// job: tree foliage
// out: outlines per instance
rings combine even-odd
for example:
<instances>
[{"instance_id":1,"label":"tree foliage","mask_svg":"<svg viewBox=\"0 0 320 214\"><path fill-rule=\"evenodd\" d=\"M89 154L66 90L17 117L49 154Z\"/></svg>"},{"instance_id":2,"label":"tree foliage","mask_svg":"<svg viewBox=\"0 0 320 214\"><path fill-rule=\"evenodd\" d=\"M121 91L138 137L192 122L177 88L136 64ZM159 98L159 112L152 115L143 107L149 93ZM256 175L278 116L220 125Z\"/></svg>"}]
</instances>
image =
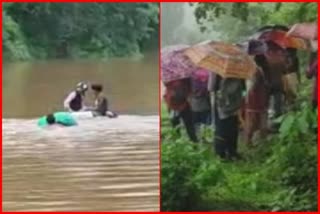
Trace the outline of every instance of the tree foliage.
<instances>
[{"instance_id":1,"label":"tree foliage","mask_svg":"<svg viewBox=\"0 0 320 214\"><path fill-rule=\"evenodd\" d=\"M295 22L302 22L315 21L317 17L317 2L291 3L279 3L217 3L200 3L196 5L197 9L196 9L195 13L198 23L200 23L205 20L211 21L224 15L232 16L245 22L247 22L251 16L256 16L259 12L259 18L265 24L277 22L276 25L284 22L287 24L292 24Z\"/></svg>"},{"instance_id":2,"label":"tree foliage","mask_svg":"<svg viewBox=\"0 0 320 214\"><path fill-rule=\"evenodd\" d=\"M194 4L195 8L194 14L200 29L203 31L217 31L221 33L222 37L226 40L230 40L232 41L242 39L249 35L262 26L272 24L291 25L298 22L312 22L317 20L317 3L313 2L304 2L302 3L202 3Z\"/></svg>"},{"instance_id":3,"label":"tree foliage","mask_svg":"<svg viewBox=\"0 0 320 214\"><path fill-rule=\"evenodd\" d=\"M25 44L25 39L23 34L18 24L9 16L4 11L3 16L3 48L4 56L5 58L10 57L21 60L30 58L30 55L27 47Z\"/></svg>"},{"instance_id":4,"label":"tree foliage","mask_svg":"<svg viewBox=\"0 0 320 214\"><path fill-rule=\"evenodd\" d=\"M31 54L37 58L66 57L87 57L93 54L106 57L118 57L131 55L141 53L145 47L144 43L148 43L158 33L158 4L154 3L51 3L9 3L4 7L4 11L7 16L16 23L16 27L20 30L24 37ZM7 29L6 27L3 32L6 33ZM3 21L9 21L9 18Z\"/></svg>"}]
</instances>

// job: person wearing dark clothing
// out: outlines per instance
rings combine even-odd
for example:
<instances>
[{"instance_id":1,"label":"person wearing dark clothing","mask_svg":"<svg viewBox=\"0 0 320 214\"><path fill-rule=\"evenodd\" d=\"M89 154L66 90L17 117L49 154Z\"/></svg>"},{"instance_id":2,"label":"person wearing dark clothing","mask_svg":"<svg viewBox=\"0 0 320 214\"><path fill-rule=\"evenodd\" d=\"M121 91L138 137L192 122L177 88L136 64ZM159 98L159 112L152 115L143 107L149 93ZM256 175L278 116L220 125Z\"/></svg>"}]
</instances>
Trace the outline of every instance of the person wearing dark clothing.
<instances>
[{"instance_id":1,"label":"person wearing dark clothing","mask_svg":"<svg viewBox=\"0 0 320 214\"><path fill-rule=\"evenodd\" d=\"M171 113L171 123L173 127L177 127L180 123L180 120L182 120L187 132L189 139L194 142L198 142L196 135L195 127L194 127L191 108L188 102L188 98L190 94L191 88L191 83L189 78L184 78L186 79L177 80L169 82L165 84L166 88L166 92L164 96L164 99L168 107L169 113Z\"/></svg>"},{"instance_id":2,"label":"person wearing dark clothing","mask_svg":"<svg viewBox=\"0 0 320 214\"><path fill-rule=\"evenodd\" d=\"M109 112L108 101L104 94L102 93L103 89L102 85L98 84L92 84L91 88L94 94L95 100L95 106L91 109L93 113L94 116L107 116L111 118L113 118L117 116L116 114L110 111Z\"/></svg>"},{"instance_id":3,"label":"person wearing dark clothing","mask_svg":"<svg viewBox=\"0 0 320 214\"><path fill-rule=\"evenodd\" d=\"M106 112L108 111L108 101L107 99L102 93L103 88L102 85L98 84L93 84L91 87L91 88L93 91L95 99L95 107L93 110L94 114L97 116L106 116Z\"/></svg>"},{"instance_id":4,"label":"person wearing dark clothing","mask_svg":"<svg viewBox=\"0 0 320 214\"><path fill-rule=\"evenodd\" d=\"M211 73L208 87L214 94L213 108L215 129L214 146L216 153L222 158L233 159L239 157L237 150L237 146L239 130L239 121L238 114L242 104L242 93L245 88L245 83L243 80L231 78L223 78L218 75Z\"/></svg>"},{"instance_id":5,"label":"person wearing dark clothing","mask_svg":"<svg viewBox=\"0 0 320 214\"><path fill-rule=\"evenodd\" d=\"M222 158L225 159L227 158L230 159L238 157L237 146L238 137L239 131L239 122L238 117L237 115L233 115L228 117L222 120L219 116L217 108L215 106L215 128L216 126L215 132L214 145L216 153Z\"/></svg>"},{"instance_id":6,"label":"person wearing dark clothing","mask_svg":"<svg viewBox=\"0 0 320 214\"><path fill-rule=\"evenodd\" d=\"M251 87L248 87L248 92L246 97L245 110L245 139L248 146L252 146L252 140L253 136L256 131L260 131L261 137L262 138L266 136L267 132L268 107L269 98L268 91L268 87L265 80L265 71L260 67L259 67L253 78L250 80L252 84Z\"/></svg>"},{"instance_id":7,"label":"person wearing dark clothing","mask_svg":"<svg viewBox=\"0 0 320 214\"><path fill-rule=\"evenodd\" d=\"M88 85L85 83L82 82L78 83L75 90L70 93L64 101L64 108L69 111L74 112L85 110L86 107L85 107L83 102L85 94L88 89Z\"/></svg>"},{"instance_id":8,"label":"person wearing dark clothing","mask_svg":"<svg viewBox=\"0 0 320 214\"><path fill-rule=\"evenodd\" d=\"M192 110L193 118L193 122L196 128L198 135L202 125L210 125L211 123L211 111L210 96L209 92L207 88L208 84L208 75L207 71L198 71L198 76L195 76L197 75L192 76L192 84L191 94L189 100L190 105Z\"/></svg>"},{"instance_id":9,"label":"person wearing dark clothing","mask_svg":"<svg viewBox=\"0 0 320 214\"><path fill-rule=\"evenodd\" d=\"M270 94L273 99L273 104L274 116L275 118L281 116L283 112L284 102L284 94L283 75L287 68L288 60L285 50L273 42L267 42L268 47L268 51L265 55L266 58L269 66L268 72L266 74L266 78L270 85Z\"/></svg>"},{"instance_id":10,"label":"person wearing dark clothing","mask_svg":"<svg viewBox=\"0 0 320 214\"><path fill-rule=\"evenodd\" d=\"M193 118L192 112L190 107L188 104L183 110L178 112L173 112L176 114L171 118L171 122L172 126L176 128L176 127L180 125L181 119L186 129L187 134L189 138L192 142L198 142L198 140L196 134Z\"/></svg>"}]
</instances>

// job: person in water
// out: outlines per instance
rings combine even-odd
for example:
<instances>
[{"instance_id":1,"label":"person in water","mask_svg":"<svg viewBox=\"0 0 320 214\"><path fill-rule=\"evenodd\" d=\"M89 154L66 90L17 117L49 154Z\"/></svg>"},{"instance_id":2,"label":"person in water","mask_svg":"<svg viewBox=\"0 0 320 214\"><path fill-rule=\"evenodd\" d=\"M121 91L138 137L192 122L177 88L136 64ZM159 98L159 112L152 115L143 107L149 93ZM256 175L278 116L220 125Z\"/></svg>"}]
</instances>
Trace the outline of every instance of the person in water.
<instances>
[{"instance_id":1,"label":"person in water","mask_svg":"<svg viewBox=\"0 0 320 214\"><path fill-rule=\"evenodd\" d=\"M46 115L46 116L41 117L38 121L38 126L40 127L44 127L52 125L72 126L78 125L77 124L77 123L73 116L72 117L71 113L65 112L57 112L55 113Z\"/></svg>"},{"instance_id":2,"label":"person in water","mask_svg":"<svg viewBox=\"0 0 320 214\"><path fill-rule=\"evenodd\" d=\"M117 116L116 114L110 111L109 110L108 101L106 97L103 93L103 86L100 84L93 84L92 83L91 88L94 94L95 102L95 106L91 109L93 113L94 116L107 116L113 118Z\"/></svg>"},{"instance_id":3,"label":"person in water","mask_svg":"<svg viewBox=\"0 0 320 214\"><path fill-rule=\"evenodd\" d=\"M81 82L79 83L78 83L75 90L70 93L64 101L64 108L69 111L71 112L75 112L82 111L86 109L83 103L86 91L88 90L88 86L86 83L82 82Z\"/></svg>"}]
</instances>

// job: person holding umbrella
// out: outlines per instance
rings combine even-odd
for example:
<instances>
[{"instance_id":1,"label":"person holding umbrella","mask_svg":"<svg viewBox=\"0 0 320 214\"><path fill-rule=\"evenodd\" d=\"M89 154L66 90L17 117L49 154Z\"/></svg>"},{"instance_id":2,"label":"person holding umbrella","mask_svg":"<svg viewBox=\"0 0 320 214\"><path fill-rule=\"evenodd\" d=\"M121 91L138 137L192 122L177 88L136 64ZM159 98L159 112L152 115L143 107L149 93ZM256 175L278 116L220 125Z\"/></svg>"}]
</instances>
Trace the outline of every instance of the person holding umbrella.
<instances>
[{"instance_id":1,"label":"person holding umbrella","mask_svg":"<svg viewBox=\"0 0 320 214\"><path fill-rule=\"evenodd\" d=\"M191 95L189 99L189 103L190 103L193 115L193 122L196 128L196 131L199 138L199 134L202 126L211 124L211 109L210 96L209 92L207 88L209 75L208 71L204 69L199 69L192 75L191 82L191 91L192 91Z\"/></svg>"},{"instance_id":2,"label":"person holding umbrella","mask_svg":"<svg viewBox=\"0 0 320 214\"><path fill-rule=\"evenodd\" d=\"M183 45L176 45L161 49L161 74L162 80L166 88L164 99L168 108L168 110L171 115L171 124L175 127L179 126L181 119L185 127L187 134L189 138L192 142L198 142L194 125L191 107L188 101L191 93L191 78L192 74L196 69L188 59L182 52L189 46Z\"/></svg>"},{"instance_id":3,"label":"person holding umbrella","mask_svg":"<svg viewBox=\"0 0 320 214\"><path fill-rule=\"evenodd\" d=\"M252 140L253 136L256 131L260 131L260 135L262 139L267 133L268 131L267 121L268 119L269 93L270 87L269 83L266 78L266 75L269 70L268 62L263 54L268 50L266 44L260 41L251 40L249 41L248 54L253 55L257 66L257 70L253 77L248 82L247 90L247 94L245 98L245 140L248 146L253 146ZM262 45L263 48L258 49L256 48Z\"/></svg>"},{"instance_id":4,"label":"person holding umbrella","mask_svg":"<svg viewBox=\"0 0 320 214\"><path fill-rule=\"evenodd\" d=\"M178 79L180 80L171 81L166 84L166 91L164 97L164 99L168 107L169 113L171 113L171 123L174 128L179 126L181 119L185 127L187 134L189 138L192 142L198 142L192 115L191 107L188 101L188 98L191 92L191 82L190 78Z\"/></svg>"},{"instance_id":5,"label":"person holding umbrella","mask_svg":"<svg viewBox=\"0 0 320 214\"><path fill-rule=\"evenodd\" d=\"M224 78L218 74L210 73L210 79L208 87L214 94L213 112L214 114L214 124L215 128L214 147L216 152L221 158L233 160L234 159L239 159L239 155L237 150L237 146L239 130L239 122L238 113L241 107L242 103L242 93L245 88L245 83L242 79L230 78Z\"/></svg>"},{"instance_id":6,"label":"person holding umbrella","mask_svg":"<svg viewBox=\"0 0 320 214\"><path fill-rule=\"evenodd\" d=\"M240 159L240 155L238 153L238 147L239 121L238 114L243 102L243 93L245 89L245 83L244 79L251 77L255 71L255 64L251 58L238 46L219 42L204 42L187 49L185 53L195 65L211 71L208 82L208 89L213 95L212 111L213 115L215 128L214 133L214 138L213 142L215 151L218 156L223 159L232 160Z\"/></svg>"}]
</instances>

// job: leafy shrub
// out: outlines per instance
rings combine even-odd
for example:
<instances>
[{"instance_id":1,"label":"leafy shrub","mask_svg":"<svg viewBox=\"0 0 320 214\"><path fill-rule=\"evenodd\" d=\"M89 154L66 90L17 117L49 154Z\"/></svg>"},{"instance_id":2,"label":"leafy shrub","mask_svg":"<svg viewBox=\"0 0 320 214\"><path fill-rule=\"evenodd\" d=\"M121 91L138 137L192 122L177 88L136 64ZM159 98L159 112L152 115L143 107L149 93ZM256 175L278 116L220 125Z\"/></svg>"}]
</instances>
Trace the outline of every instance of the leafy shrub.
<instances>
[{"instance_id":1,"label":"leafy shrub","mask_svg":"<svg viewBox=\"0 0 320 214\"><path fill-rule=\"evenodd\" d=\"M275 136L274 141L279 143L274 146L273 155L267 160L267 164L269 164L270 172L273 171L274 177L278 177L281 184L286 186L287 189L275 197L275 200L270 205L273 211L309 211L317 209L317 146L317 137L314 132L317 125L317 115L307 104L302 104L303 108L298 112L291 112L284 116L280 129L280 135Z\"/></svg>"},{"instance_id":2,"label":"leafy shrub","mask_svg":"<svg viewBox=\"0 0 320 214\"><path fill-rule=\"evenodd\" d=\"M178 141L174 143L163 143L162 146L161 181L162 183L161 187L162 211L180 211L193 210L197 209L203 195L204 195L208 192L209 188L219 183L224 176L222 170L217 162L209 161L210 155L204 150L199 149L196 145L186 142Z\"/></svg>"}]
</instances>

